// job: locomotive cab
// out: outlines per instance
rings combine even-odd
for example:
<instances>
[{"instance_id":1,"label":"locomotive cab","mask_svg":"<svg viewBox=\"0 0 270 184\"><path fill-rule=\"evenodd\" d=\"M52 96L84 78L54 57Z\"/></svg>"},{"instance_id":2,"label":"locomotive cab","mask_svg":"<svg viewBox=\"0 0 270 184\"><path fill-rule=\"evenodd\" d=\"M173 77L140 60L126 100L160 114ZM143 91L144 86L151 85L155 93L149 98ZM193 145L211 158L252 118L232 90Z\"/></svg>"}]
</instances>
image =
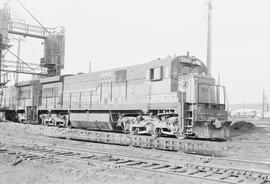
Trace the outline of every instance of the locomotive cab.
<instances>
[{"instance_id":1,"label":"locomotive cab","mask_svg":"<svg viewBox=\"0 0 270 184\"><path fill-rule=\"evenodd\" d=\"M179 76L178 82L179 104L179 128L181 134L187 137L191 137L211 139L229 139L229 130L231 122L227 120L226 101L226 92L224 86L216 85L215 80L211 77L206 75L188 74L186 75Z\"/></svg>"}]
</instances>

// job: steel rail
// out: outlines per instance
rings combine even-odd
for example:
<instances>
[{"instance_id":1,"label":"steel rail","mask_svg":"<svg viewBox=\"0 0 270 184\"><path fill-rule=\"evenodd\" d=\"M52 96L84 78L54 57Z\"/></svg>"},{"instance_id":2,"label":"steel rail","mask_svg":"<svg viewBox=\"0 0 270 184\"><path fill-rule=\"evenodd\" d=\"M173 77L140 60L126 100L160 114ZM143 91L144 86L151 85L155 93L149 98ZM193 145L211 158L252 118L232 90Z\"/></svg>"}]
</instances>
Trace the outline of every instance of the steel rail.
<instances>
[{"instance_id":1,"label":"steel rail","mask_svg":"<svg viewBox=\"0 0 270 184\"><path fill-rule=\"evenodd\" d=\"M216 157L206 156L196 155L192 155L192 157L194 156L198 158L208 159L210 161L215 161L234 162L243 163L248 165L249 164L255 164L263 166L268 167L270 168L270 163L256 161L239 159L235 158ZM122 156L126 156L126 155L118 153L117 154L110 151L111 152L101 151L103 152L95 150L97 149L93 149L87 148L88 149L82 148L74 148L66 146L51 146L46 144L44 146L52 148L65 149L74 150L74 151L78 150L84 152L89 152L89 151L97 153L106 153L112 155ZM12 137L12 141L8 140L7 139L6 135L5 137L2 137L1 140L9 141L9 143L15 142L14 141L15 137L13 135ZM190 154L186 155L188 154L182 152L178 152L174 154L185 156L191 156ZM31 141L33 139L22 137L24 136L19 136L18 140L22 141L24 138L25 140L27 139ZM159 159L151 159L154 160L159 161L168 162L167 160ZM29 144L26 142L20 142L16 141L16 143L20 143ZM129 156L129 157L136 158L141 158L139 157L133 156ZM40 139L39 142L39 143L43 144L45 143L41 143ZM76 140L69 140L72 141L78 141ZM47 137L45 136L43 135L43 137ZM18 136L18 135L19 134L15 135ZM237 168L240 169L242 168Z\"/></svg>"},{"instance_id":2,"label":"steel rail","mask_svg":"<svg viewBox=\"0 0 270 184\"><path fill-rule=\"evenodd\" d=\"M117 156L113 156L102 153L103 154L96 154L91 153L83 154L77 150L72 151L68 150L58 149L59 150L48 148L38 148L35 146L29 146L21 145L14 149L18 152L17 148L21 148L25 151L31 152L32 154L36 152L40 154L44 153L53 155L61 158L65 158L79 160L84 160L98 163L118 165L125 168L135 169L161 173L181 176L213 181L221 183L240 183L248 179L252 178L254 183L264 183L269 182L269 173L256 172L252 171L244 170L239 170L227 167L207 166L191 164L179 165L173 165L161 163L150 161L146 159L139 158L139 160L128 157ZM230 180L233 179L233 181Z\"/></svg>"},{"instance_id":3,"label":"steel rail","mask_svg":"<svg viewBox=\"0 0 270 184\"><path fill-rule=\"evenodd\" d=\"M261 166L263 166L268 169L270 164L268 163L255 161L247 160L240 159L219 157L205 156L201 157L203 156L196 155L196 157L204 158L204 159L206 158L212 161L216 161L231 162L243 163L247 165L247 167L251 167L250 166L249 164L253 164L253 167L256 167L256 165ZM99 141L97 140L101 138L99 132L95 132L99 138L98 139L90 140L90 142L95 142L104 143L109 144L107 143L112 143L112 141L103 141L106 140L102 138L101 141ZM140 138L137 139L145 143L137 143L136 144L136 139L133 145L136 146L140 147L144 147L146 146L145 141ZM187 142L185 142L187 143L182 145L182 150L183 148L185 152L186 151L190 148L187 146L191 143ZM70 136L64 137L66 136L61 135L60 138L66 138L70 138ZM177 154L182 155L186 155L185 153L177 152ZM118 143L119 146L119 144L121 142L117 141L113 143L116 144ZM46 137L48 135L44 134L42 135L38 135ZM124 145L126 146L129 144L120 144L120 145ZM89 149L85 151L95 151L93 150L89 150ZM55 138L59 138L58 136L55 136ZM105 134L106 134L106 132L102 132ZM113 134L109 132L108 134ZM146 137L147 139L150 137ZM171 152L171 149L167 149L170 150ZM105 137L109 138L106 136L105 136ZM191 147L192 149L192 144ZM117 134L116 132L115 134ZM186 141L188 141L187 139Z\"/></svg>"}]
</instances>

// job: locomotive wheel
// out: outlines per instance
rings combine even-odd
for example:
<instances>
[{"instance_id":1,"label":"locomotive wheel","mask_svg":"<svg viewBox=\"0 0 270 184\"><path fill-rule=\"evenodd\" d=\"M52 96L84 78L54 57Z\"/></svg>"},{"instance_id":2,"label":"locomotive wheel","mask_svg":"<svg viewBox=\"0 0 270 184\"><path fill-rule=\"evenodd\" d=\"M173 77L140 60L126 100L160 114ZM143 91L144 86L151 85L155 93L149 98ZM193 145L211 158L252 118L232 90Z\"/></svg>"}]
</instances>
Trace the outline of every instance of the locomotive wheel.
<instances>
[{"instance_id":1,"label":"locomotive wheel","mask_svg":"<svg viewBox=\"0 0 270 184\"><path fill-rule=\"evenodd\" d=\"M139 128L138 127L133 130L131 130L130 134L135 135L139 132Z\"/></svg>"},{"instance_id":2,"label":"locomotive wheel","mask_svg":"<svg viewBox=\"0 0 270 184\"><path fill-rule=\"evenodd\" d=\"M161 129L160 128L156 128L151 132L151 136L156 137L162 136L161 135Z\"/></svg>"},{"instance_id":3,"label":"locomotive wheel","mask_svg":"<svg viewBox=\"0 0 270 184\"><path fill-rule=\"evenodd\" d=\"M52 126L57 126L55 120L53 118L52 120L51 123L52 121Z\"/></svg>"},{"instance_id":4,"label":"locomotive wheel","mask_svg":"<svg viewBox=\"0 0 270 184\"><path fill-rule=\"evenodd\" d=\"M182 139L186 138L186 135L180 133L176 133L175 135L178 139Z\"/></svg>"},{"instance_id":5,"label":"locomotive wheel","mask_svg":"<svg viewBox=\"0 0 270 184\"><path fill-rule=\"evenodd\" d=\"M60 122L56 122L55 125L56 126L59 128L61 128L62 127Z\"/></svg>"},{"instance_id":6,"label":"locomotive wheel","mask_svg":"<svg viewBox=\"0 0 270 184\"><path fill-rule=\"evenodd\" d=\"M129 129L125 129L124 132L126 134L130 134L131 133Z\"/></svg>"},{"instance_id":7,"label":"locomotive wheel","mask_svg":"<svg viewBox=\"0 0 270 184\"><path fill-rule=\"evenodd\" d=\"M123 130L125 134L130 134L131 132L130 124L127 124L122 127L124 127Z\"/></svg>"},{"instance_id":8,"label":"locomotive wheel","mask_svg":"<svg viewBox=\"0 0 270 184\"><path fill-rule=\"evenodd\" d=\"M67 124L66 122L66 127L72 129L70 128L74 128L69 120Z\"/></svg>"}]
</instances>

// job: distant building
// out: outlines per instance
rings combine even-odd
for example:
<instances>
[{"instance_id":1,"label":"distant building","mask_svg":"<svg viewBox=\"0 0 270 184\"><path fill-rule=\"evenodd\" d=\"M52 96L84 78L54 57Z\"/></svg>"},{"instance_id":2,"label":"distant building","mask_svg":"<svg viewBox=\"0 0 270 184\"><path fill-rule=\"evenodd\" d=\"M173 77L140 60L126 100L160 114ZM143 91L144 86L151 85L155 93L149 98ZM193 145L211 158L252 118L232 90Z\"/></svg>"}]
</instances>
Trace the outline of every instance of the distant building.
<instances>
[{"instance_id":1,"label":"distant building","mask_svg":"<svg viewBox=\"0 0 270 184\"><path fill-rule=\"evenodd\" d=\"M236 109L231 111L231 116L235 118L252 118L261 117L262 111L257 109L247 109L239 108L241 109Z\"/></svg>"},{"instance_id":2,"label":"distant building","mask_svg":"<svg viewBox=\"0 0 270 184\"><path fill-rule=\"evenodd\" d=\"M230 115L234 118L263 118L262 111L261 109L248 109L238 108L240 109L235 109L231 111L230 110ZM264 118L270 118L270 112L264 112Z\"/></svg>"},{"instance_id":3,"label":"distant building","mask_svg":"<svg viewBox=\"0 0 270 184\"><path fill-rule=\"evenodd\" d=\"M255 117L258 118L263 118L262 109L262 103L243 103L241 104L231 104L230 107L230 114L232 117L247 118ZM270 118L270 105L269 103L265 103L264 110L264 118Z\"/></svg>"}]
</instances>

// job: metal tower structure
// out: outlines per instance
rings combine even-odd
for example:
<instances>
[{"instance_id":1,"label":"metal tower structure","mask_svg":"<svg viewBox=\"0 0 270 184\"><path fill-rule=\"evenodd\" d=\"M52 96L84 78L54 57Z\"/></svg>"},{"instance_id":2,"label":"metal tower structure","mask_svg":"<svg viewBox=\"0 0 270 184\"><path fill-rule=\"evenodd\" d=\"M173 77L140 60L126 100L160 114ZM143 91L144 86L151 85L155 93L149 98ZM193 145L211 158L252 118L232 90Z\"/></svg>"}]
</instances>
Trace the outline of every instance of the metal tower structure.
<instances>
[{"instance_id":1,"label":"metal tower structure","mask_svg":"<svg viewBox=\"0 0 270 184\"><path fill-rule=\"evenodd\" d=\"M8 81L6 75L11 72L18 74L18 73L34 75L45 76L53 76L61 74L61 70L64 66L64 53L65 42L64 29L62 26L60 29L56 28L47 28L42 25L33 15L21 2L17 1L22 7L40 26L32 25L28 24L23 21L19 21L12 19L10 8L6 3L0 11L0 87L5 86ZM20 50L18 49L17 55L13 53L10 49L12 46L10 43L10 34L15 35L19 35L25 37L30 37L44 40L44 57L40 58L40 63L31 63L23 61L19 56ZM17 59L16 61L5 59L5 56L7 53L13 55ZM15 81L18 82L17 76ZM20 47L19 42L18 47Z\"/></svg>"}]
</instances>

